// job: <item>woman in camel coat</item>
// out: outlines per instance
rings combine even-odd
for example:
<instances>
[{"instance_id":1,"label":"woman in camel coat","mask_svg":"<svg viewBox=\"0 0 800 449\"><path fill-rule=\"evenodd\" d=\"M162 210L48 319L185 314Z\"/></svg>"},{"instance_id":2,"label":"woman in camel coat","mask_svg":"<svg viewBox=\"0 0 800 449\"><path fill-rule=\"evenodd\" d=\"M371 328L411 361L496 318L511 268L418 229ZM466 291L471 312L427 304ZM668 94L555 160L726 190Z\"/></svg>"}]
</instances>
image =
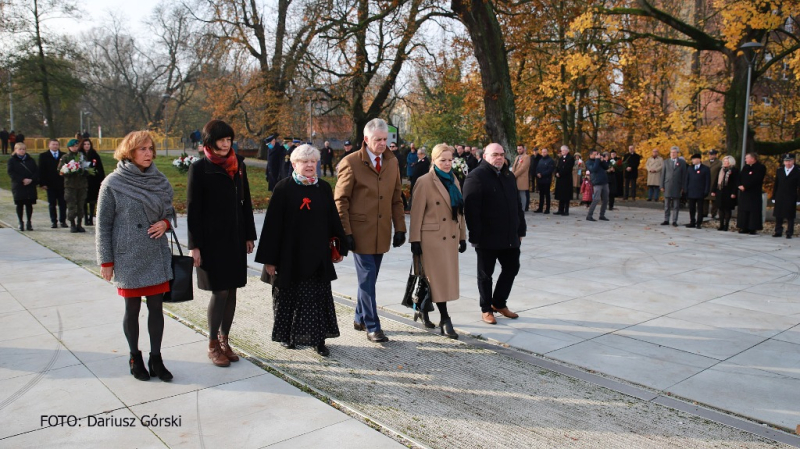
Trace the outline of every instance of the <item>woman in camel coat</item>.
<instances>
[{"instance_id":1,"label":"woman in camel coat","mask_svg":"<svg viewBox=\"0 0 800 449\"><path fill-rule=\"evenodd\" d=\"M458 253L466 250L466 229L463 212L463 201L459 184L452 171L453 149L445 144L439 144L433 148L431 158L433 163L431 171L418 179L413 192L414 200L411 211L410 238L412 253L420 256L424 272L430 286L432 301L436 304L441 316L440 328L442 334L452 338L457 338L447 311L447 302L458 299L460 295L459 286L459 270ZM423 311L424 322L428 321Z\"/></svg>"}]
</instances>

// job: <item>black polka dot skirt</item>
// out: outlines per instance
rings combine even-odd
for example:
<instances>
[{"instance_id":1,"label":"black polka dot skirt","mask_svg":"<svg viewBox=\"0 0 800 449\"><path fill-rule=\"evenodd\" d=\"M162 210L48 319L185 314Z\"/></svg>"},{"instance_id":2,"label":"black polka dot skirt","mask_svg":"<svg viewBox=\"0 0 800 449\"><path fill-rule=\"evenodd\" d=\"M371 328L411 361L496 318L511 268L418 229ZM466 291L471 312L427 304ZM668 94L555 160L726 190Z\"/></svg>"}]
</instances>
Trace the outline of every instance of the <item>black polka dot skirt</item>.
<instances>
[{"instance_id":1,"label":"black polka dot skirt","mask_svg":"<svg viewBox=\"0 0 800 449\"><path fill-rule=\"evenodd\" d=\"M335 338L340 336L332 294L330 281L326 281L316 277L311 279L301 281L286 288L273 287L274 326L272 336L272 341L285 342L292 342L299 345L315 346L324 342L326 338Z\"/></svg>"}]
</instances>

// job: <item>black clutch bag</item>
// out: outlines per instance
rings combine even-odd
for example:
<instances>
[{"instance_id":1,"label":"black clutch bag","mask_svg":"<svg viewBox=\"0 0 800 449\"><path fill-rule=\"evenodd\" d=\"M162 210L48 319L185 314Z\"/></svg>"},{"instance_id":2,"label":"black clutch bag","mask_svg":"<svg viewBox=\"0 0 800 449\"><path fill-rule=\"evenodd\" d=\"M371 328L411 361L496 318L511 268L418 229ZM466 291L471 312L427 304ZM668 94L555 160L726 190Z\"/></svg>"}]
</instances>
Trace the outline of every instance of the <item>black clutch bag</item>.
<instances>
[{"instance_id":1,"label":"black clutch bag","mask_svg":"<svg viewBox=\"0 0 800 449\"><path fill-rule=\"evenodd\" d=\"M163 298L163 302L172 303L184 302L193 300L193 268L194 262L192 256L185 256L182 251L180 244L173 229L170 229L171 233L171 249L173 253L171 262L173 274L173 278L170 281L170 291L164 294ZM174 255L174 246L178 247L179 255Z\"/></svg>"}]
</instances>

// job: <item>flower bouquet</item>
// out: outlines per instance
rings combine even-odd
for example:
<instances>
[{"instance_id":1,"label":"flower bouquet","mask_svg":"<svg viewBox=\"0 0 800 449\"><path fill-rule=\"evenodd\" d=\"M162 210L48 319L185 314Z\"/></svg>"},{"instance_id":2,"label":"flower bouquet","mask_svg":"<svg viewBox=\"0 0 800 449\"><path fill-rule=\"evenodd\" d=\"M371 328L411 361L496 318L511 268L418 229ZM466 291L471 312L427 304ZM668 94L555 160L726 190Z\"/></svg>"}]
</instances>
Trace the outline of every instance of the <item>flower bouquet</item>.
<instances>
[{"instance_id":1,"label":"flower bouquet","mask_svg":"<svg viewBox=\"0 0 800 449\"><path fill-rule=\"evenodd\" d=\"M454 158L452 164L452 170L455 175L458 179L460 184L462 185L468 173L468 167L464 158Z\"/></svg>"},{"instance_id":2,"label":"flower bouquet","mask_svg":"<svg viewBox=\"0 0 800 449\"><path fill-rule=\"evenodd\" d=\"M199 160L199 158L194 156L190 156L185 153L182 153L181 156L173 160L172 165L176 167L181 174L187 173L190 166L195 162Z\"/></svg>"},{"instance_id":3,"label":"flower bouquet","mask_svg":"<svg viewBox=\"0 0 800 449\"><path fill-rule=\"evenodd\" d=\"M69 176L82 175L85 171L83 164L79 161L75 160L71 160L71 161L64 163L59 171L61 175L65 176Z\"/></svg>"}]
</instances>

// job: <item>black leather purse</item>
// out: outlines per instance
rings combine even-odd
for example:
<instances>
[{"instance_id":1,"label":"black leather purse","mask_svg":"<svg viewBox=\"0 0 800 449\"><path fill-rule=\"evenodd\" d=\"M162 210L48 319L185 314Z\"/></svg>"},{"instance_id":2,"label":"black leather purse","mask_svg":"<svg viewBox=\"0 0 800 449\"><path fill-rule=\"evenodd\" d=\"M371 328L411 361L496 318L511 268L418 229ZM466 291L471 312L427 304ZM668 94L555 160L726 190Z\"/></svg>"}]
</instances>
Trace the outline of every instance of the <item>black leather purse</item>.
<instances>
[{"instance_id":1,"label":"black leather purse","mask_svg":"<svg viewBox=\"0 0 800 449\"><path fill-rule=\"evenodd\" d=\"M429 286L425 276L419 256L414 255L412 259L412 266L410 267L408 280L404 296L401 304L412 309L416 304L418 310L429 312L434 310Z\"/></svg>"},{"instance_id":2,"label":"black leather purse","mask_svg":"<svg viewBox=\"0 0 800 449\"><path fill-rule=\"evenodd\" d=\"M173 253L171 262L173 274L173 278L170 282L170 291L164 294L163 298L163 302L172 303L184 302L193 300L193 268L194 262L192 257L184 255L174 230L171 227L171 249ZM174 246L178 246L179 255L174 255Z\"/></svg>"}]
</instances>

